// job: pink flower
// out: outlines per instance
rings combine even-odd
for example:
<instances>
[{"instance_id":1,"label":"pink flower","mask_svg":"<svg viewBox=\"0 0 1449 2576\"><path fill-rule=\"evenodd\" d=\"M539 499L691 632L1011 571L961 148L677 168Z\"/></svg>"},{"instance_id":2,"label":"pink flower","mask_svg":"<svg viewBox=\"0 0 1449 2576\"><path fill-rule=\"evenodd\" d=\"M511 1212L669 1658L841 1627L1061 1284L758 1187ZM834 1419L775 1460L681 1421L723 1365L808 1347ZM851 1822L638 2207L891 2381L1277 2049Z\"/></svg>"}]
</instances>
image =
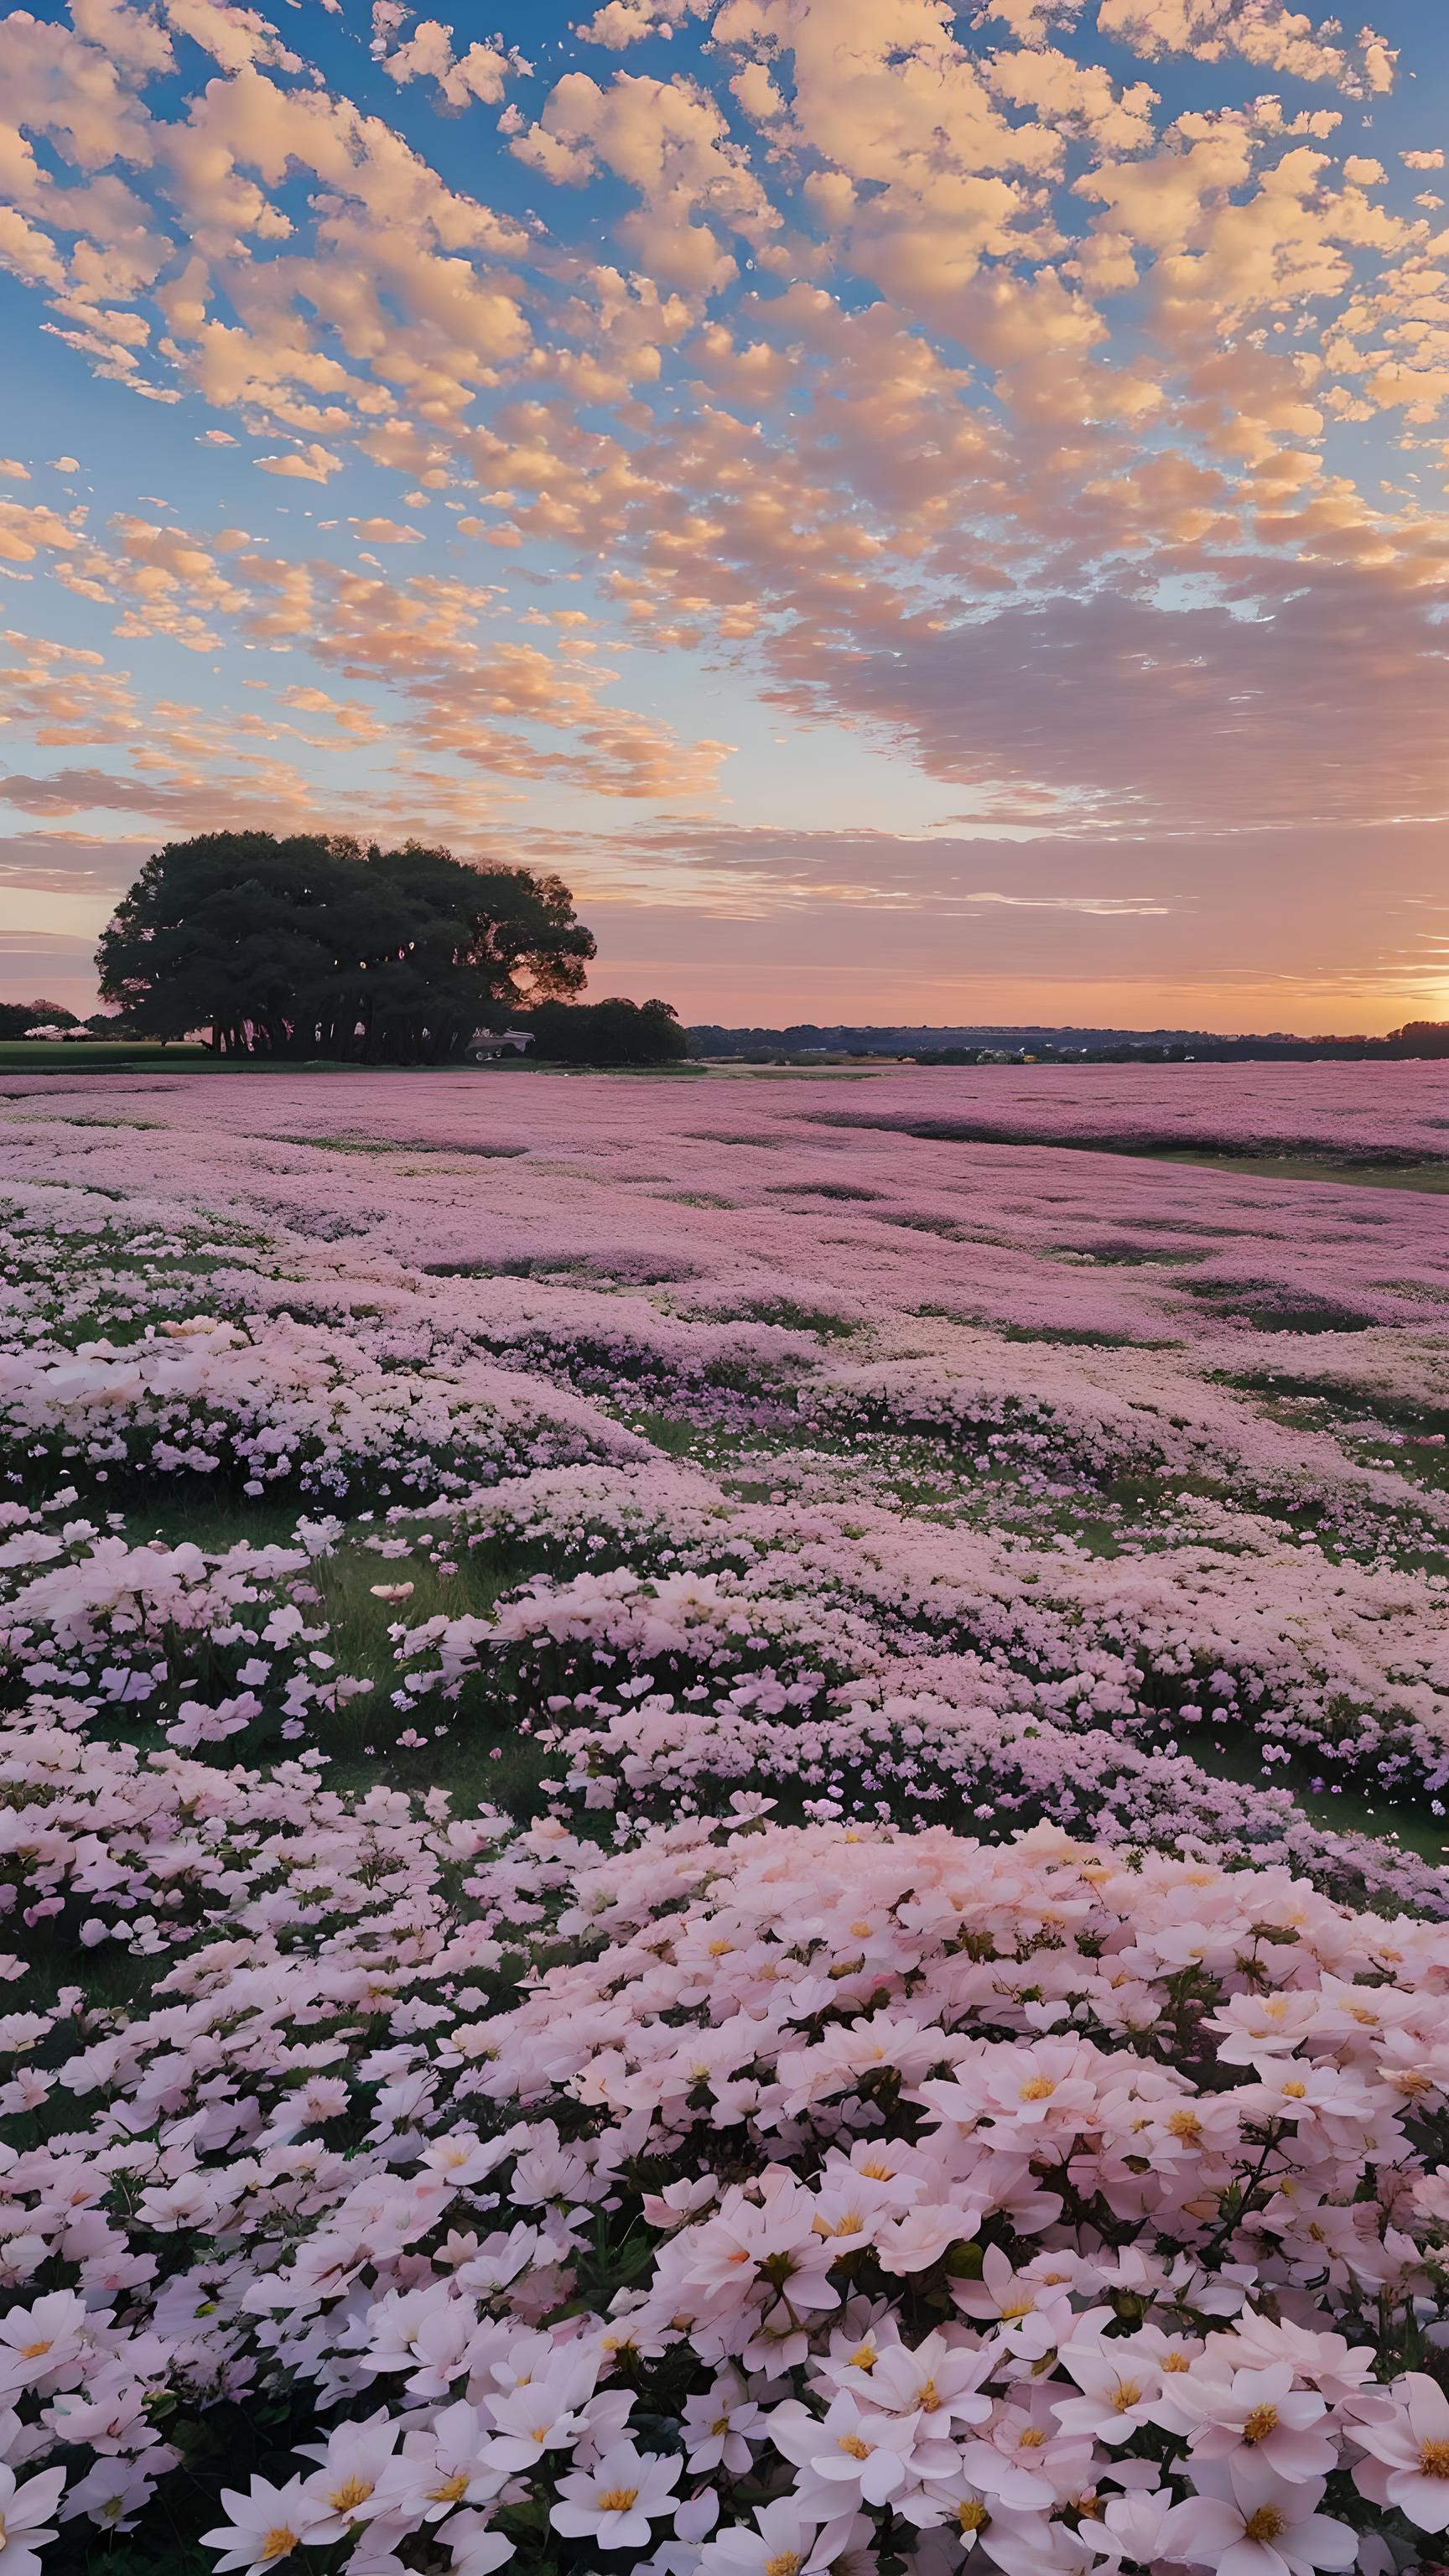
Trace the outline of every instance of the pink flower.
<instances>
[{"instance_id":1,"label":"pink flower","mask_svg":"<svg viewBox=\"0 0 1449 2576\"><path fill-rule=\"evenodd\" d=\"M18 2486L14 2471L7 2465L0 2465L0 2563L6 2576L37 2576L41 2565L37 2551L57 2537L55 2527L46 2527L46 2518L55 2511L65 2485L65 2469L52 2468Z\"/></svg>"},{"instance_id":2,"label":"pink flower","mask_svg":"<svg viewBox=\"0 0 1449 2576\"><path fill-rule=\"evenodd\" d=\"M1153 2359L1140 2357L1117 2339L1096 2346L1073 2344L1062 2347L1061 2360L1083 2393L1078 2397L1054 2401L1053 2410L1063 2431L1088 2434L1094 2439L1115 2445L1128 2439L1140 2426L1153 2420L1153 2407L1162 2385L1160 2372Z\"/></svg>"},{"instance_id":3,"label":"pink flower","mask_svg":"<svg viewBox=\"0 0 1449 2576\"><path fill-rule=\"evenodd\" d=\"M1175 2516L1170 2548L1191 2565L1211 2566L1218 2576L1314 2576L1314 2570L1347 2570L1355 2564L1359 2536L1345 2524L1317 2513L1325 2481L1291 2482L1277 2475L1263 2460L1243 2451L1226 2460L1204 2462L1192 2470L1199 2496L1180 2508L1181 2522Z\"/></svg>"},{"instance_id":4,"label":"pink flower","mask_svg":"<svg viewBox=\"0 0 1449 2576\"><path fill-rule=\"evenodd\" d=\"M1416 2371L1392 2382L1387 2393L1395 2400L1395 2414L1388 2420L1349 2425L1351 2438L1372 2456L1355 2470L1355 2484L1373 2502L1402 2511L1419 2529L1436 2533L1449 2528L1449 2401L1436 2381Z\"/></svg>"},{"instance_id":5,"label":"pink flower","mask_svg":"<svg viewBox=\"0 0 1449 2576\"><path fill-rule=\"evenodd\" d=\"M804 2510L793 2496L756 2508L753 2526L741 2523L726 2527L705 2544L700 2559L701 2576L814 2576L833 2562L847 2546L852 2534L852 2517L847 2514L825 2525Z\"/></svg>"},{"instance_id":6,"label":"pink flower","mask_svg":"<svg viewBox=\"0 0 1449 2576\"><path fill-rule=\"evenodd\" d=\"M784 2456L806 2473L800 2489L801 2503L827 2519L854 2505L882 2506L905 2485L917 2450L919 2416L893 2417L860 2408L852 2396L842 2394L835 2399L822 2419L814 2416L795 2399L776 2407L765 2425L771 2441ZM955 2464L949 2451L939 2465L944 2469ZM936 2464L927 2462L927 2475Z\"/></svg>"},{"instance_id":7,"label":"pink flower","mask_svg":"<svg viewBox=\"0 0 1449 2576\"><path fill-rule=\"evenodd\" d=\"M748 2436L759 2422L760 2405L747 2399L744 2380L734 2370L721 2373L707 2393L686 2399L683 2414L688 2469L693 2476L718 2469L734 2477L749 2469L752 2457Z\"/></svg>"},{"instance_id":8,"label":"pink flower","mask_svg":"<svg viewBox=\"0 0 1449 2576\"><path fill-rule=\"evenodd\" d=\"M630 2441L622 2441L609 2448L592 2472L572 2472L560 2482L559 2498L550 2515L552 2527L565 2537L587 2539L601 2550L628 2548L646 2552L651 2547L651 2521L674 2512L673 2492L683 2466L682 2459L640 2453Z\"/></svg>"},{"instance_id":9,"label":"pink flower","mask_svg":"<svg viewBox=\"0 0 1449 2576\"><path fill-rule=\"evenodd\" d=\"M309 2541L312 2532L332 2518L332 2508L309 2481L306 2485L296 2477L280 2488L254 2475L248 2492L222 2490L221 2503L231 2522L202 2535L203 2545L222 2553L218 2560L218 2576L231 2576L235 2570L257 2571L275 2566Z\"/></svg>"},{"instance_id":10,"label":"pink flower","mask_svg":"<svg viewBox=\"0 0 1449 2576\"><path fill-rule=\"evenodd\" d=\"M1190 2432L1193 2460L1252 2454L1294 2482L1321 2476L1337 2464L1337 2445L1316 2429L1328 2412L1324 2399L1314 2391L1293 2391L1293 2367L1285 2362L1264 2370L1238 2369L1228 2378L1218 2377L1205 2361L1167 2379L1151 2414L1170 2429Z\"/></svg>"}]
</instances>

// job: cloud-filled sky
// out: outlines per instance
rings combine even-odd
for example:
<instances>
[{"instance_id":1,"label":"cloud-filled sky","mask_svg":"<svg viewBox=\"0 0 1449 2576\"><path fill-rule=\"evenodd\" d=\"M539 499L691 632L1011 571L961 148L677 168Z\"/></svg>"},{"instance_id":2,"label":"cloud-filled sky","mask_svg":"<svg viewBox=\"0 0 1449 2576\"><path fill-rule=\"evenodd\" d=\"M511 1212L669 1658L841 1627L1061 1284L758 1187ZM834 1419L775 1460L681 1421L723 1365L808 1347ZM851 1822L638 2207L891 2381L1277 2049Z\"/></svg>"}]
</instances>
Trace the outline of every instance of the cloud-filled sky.
<instances>
[{"instance_id":1,"label":"cloud-filled sky","mask_svg":"<svg viewBox=\"0 0 1449 2576\"><path fill-rule=\"evenodd\" d=\"M1449 17L1438 0L1372 0L1374 23L1252 0L609 0L577 19L550 0L452 0L445 20L401 1L77 0L0 19L0 313L6 356L0 484L0 892L7 991L89 1000L88 955L116 892L160 839L238 821L444 838L461 853L560 867L601 939L593 990L663 991L692 1018L1048 1019L1375 1030L1449 1005Z\"/></svg>"}]
</instances>

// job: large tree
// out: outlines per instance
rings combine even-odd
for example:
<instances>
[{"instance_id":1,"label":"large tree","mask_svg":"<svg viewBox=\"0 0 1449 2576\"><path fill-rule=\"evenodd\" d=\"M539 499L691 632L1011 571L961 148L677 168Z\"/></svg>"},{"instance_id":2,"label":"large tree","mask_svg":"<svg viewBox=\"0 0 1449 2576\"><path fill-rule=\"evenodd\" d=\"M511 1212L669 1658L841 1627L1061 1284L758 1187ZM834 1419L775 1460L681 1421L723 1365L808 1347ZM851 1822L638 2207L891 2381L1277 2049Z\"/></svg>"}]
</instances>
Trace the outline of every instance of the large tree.
<instances>
[{"instance_id":1,"label":"large tree","mask_svg":"<svg viewBox=\"0 0 1449 2576\"><path fill-rule=\"evenodd\" d=\"M336 836L222 832L167 845L148 861L103 935L98 953L102 995L138 1034L168 1039L207 1024L221 1053L371 1061L446 1061L459 1056L477 1024L580 991L595 946L561 880L510 867L474 867L420 843L385 851Z\"/></svg>"}]
</instances>

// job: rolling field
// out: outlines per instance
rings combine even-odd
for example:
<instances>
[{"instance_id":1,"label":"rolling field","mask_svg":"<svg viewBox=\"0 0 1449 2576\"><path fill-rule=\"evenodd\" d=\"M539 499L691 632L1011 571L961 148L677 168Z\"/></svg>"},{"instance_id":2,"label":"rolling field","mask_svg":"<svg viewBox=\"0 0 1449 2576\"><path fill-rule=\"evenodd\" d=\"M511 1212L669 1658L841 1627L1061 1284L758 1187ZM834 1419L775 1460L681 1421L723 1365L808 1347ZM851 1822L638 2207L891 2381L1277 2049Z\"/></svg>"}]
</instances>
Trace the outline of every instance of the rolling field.
<instances>
[{"instance_id":1,"label":"rolling field","mask_svg":"<svg viewBox=\"0 0 1449 2576\"><path fill-rule=\"evenodd\" d=\"M947 2576L967 2558L1011 2576L1215 2566L1241 2576L1437 2565L1449 2503L1449 1067L1408 1065L903 1071L869 1079L132 1072L0 1076L0 1408L1 1926L0 2408L13 2410L0 2576L111 2565L122 2576L295 2565L379 2576L648 2567L654 2576Z\"/></svg>"}]
</instances>

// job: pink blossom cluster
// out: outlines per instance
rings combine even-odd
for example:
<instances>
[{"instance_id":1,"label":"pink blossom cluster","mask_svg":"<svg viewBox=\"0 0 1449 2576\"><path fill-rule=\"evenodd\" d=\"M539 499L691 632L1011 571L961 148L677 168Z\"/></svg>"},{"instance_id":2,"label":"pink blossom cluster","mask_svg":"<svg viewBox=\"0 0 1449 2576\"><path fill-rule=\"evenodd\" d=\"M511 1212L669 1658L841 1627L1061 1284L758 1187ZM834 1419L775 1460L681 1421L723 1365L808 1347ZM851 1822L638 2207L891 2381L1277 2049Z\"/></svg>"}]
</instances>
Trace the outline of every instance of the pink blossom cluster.
<instances>
[{"instance_id":1,"label":"pink blossom cluster","mask_svg":"<svg viewBox=\"0 0 1449 2576\"><path fill-rule=\"evenodd\" d=\"M516 1375L471 1359L454 1368L386 1368L355 1339L280 1314L238 1327L203 1315L161 1324L127 1345L85 1340L71 1353L28 1347L0 1357L0 1440L26 1456L108 1477L134 1473L140 1463L161 1476L232 1474L254 1495L277 1483L333 1499L409 1490L463 1490L482 1473L603 1451L628 1452L630 1440L565 1391L521 1388Z\"/></svg>"},{"instance_id":2,"label":"pink blossom cluster","mask_svg":"<svg viewBox=\"0 0 1449 2576\"><path fill-rule=\"evenodd\" d=\"M0 1686L45 1718L62 1709L67 1725L134 1725L144 1718L177 1750L227 1743L234 1754L304 1735L321 1712L335 1712L373 1688L370 1680L340 1672L314 1586L305 1579L342 1533L338 1520L298 1521L293 1547L236 1545L207 1555L191 1542L129 1544L124 1535L68 1514L75 1489L65 1488L40 1512L16 1503L0 1503Z\"/></svg>"},{"instance_id":3,"label":"pink blossom cluster","mask_svg":"<svg viewBox=\"0 0 1449 2576\"><path fill-rule=\"evenodd\" d=\"M1074 1545L1034 1548L1026 1583L1020 1551L976 1530L915 1524L866 1504L740 1505L696 1473L596 1466L507 1481L448 1515L471 1547L509 1545L541 1569L485 1615L436 1616L405 1631L399 1657L414 1691L456 1697L475 1675L487 1699L576 1706L590 1725L620 1705L699 1718L683 1753L715 1777L720 1740L736 1721L787 1719L766 1769L775 1778L805 1715L833 1729L881 1696L928 1695L937 1711L952 1710L953 1776L980 1756L982 1725L1015 1748L1026 1730L1102 1729L1141 1744L1252 1729L1274 1761L1295 1752L1389 1792L1421 1787L1433 1798L1449 1779L1449 1579L1339 1563L1310 1543L1287 1548L1273 1525L1237 1515L1226 1547L1188 1538L1149 1557L1093 1557ZM853 1768L843 1738L830 1768Z\"/></svg>"},{"instance_id":4,"label":"pink blossom cluster","mask_svg":"<svg viewBox=\"0 0 1449 2576\"><path fill-rule=\"evenodd\" d=\"M728 1824L676 1823L613 1857L555 1823L450 1817L445 1796L336 1798L305 1763L267 1777L39 1737L0 1763L0 1779L59 1831L129 1809L133 1854L149 1853L169 1968L129 2017L62 1991L50 2013L9 2016L7 2105L48 2131L0 2174L9 2459L46 2480L44 2510L125 2530L181 2477L191 2419L238 2412L278 2374L311 2401L293 2472L224 2489L208 2538L222 2569L341 2546L358 2568L407 2566L421 2542L459 2569L545 2562L573 2541L684 2571L887 2556L930 2571L974 2550L1003 2571L1217 2566L1226 2548L1277 2546L1289 2566L1397 2568L1449 2522L1449 2407L1430 2369L1449 2304L1438 2255L1449 2231L1439 2160L1449 2071L1442 2033L1449 1927L1349 1912L1282 1871L1119 1856L1044 1827L995 1850L944 1831L779 1826L746 1794Z\"/></svg>"},{"instance_id":5,"label":"pink blossom cluster","mask_svg":"<svg viewBox=\"0 0 1449 2576\"><path fill-rule=\"evenodd\" d=\"M1378 1160L1444 1159L1449 1083L1440 1065L1392 1067L999 1068L885 1076L847 1086L803 1079L652 1082L438 1073L367 1085L344 1076L111 1076L100 1108L95 1083L57 1081L6 1136L3 1159L13 1187L54 1203L59 1189L112 1193L159 1223L184 1216L291 1239L311 1259L388 1255L410 1273L447 1271L445 1305L465 1313L482 1280L550 1312L648 1329L651 1307L675 1321L733 1319L788 1331L823 1317L837 1333L931 1310L943 1341L964 1327L1134 1346L1179 1345L1216 1363L1331 1374L1364 1329L1398 1334L1395 1375L1436 1401L1422 1342L1449 1287L1449 1250L1434 1196L1240 1173L1059 1150L1085 1118L1105 1145L1223 1143ZM1039 1142L978 1141L995 1115Z\"/></svg>"},{"instance_id":6,"label":"pink blossom cluster","mask_svg":"<svg viewBox=\"0 0 1449 2576\"><path fill-rule=\"evenodd\" d=\"M1431 1061L1128 1065L980 1069L892 1080L880 1096L873 1085L864 1114L873 1117L878 1095L905 1116L938 1114L935 1132L1029 1140L1044 1144L1322 1158L1382 1165L1449 1162L1445 1141L1449 1086L1444 1063Z\"/></svg>"}]
</instances>

